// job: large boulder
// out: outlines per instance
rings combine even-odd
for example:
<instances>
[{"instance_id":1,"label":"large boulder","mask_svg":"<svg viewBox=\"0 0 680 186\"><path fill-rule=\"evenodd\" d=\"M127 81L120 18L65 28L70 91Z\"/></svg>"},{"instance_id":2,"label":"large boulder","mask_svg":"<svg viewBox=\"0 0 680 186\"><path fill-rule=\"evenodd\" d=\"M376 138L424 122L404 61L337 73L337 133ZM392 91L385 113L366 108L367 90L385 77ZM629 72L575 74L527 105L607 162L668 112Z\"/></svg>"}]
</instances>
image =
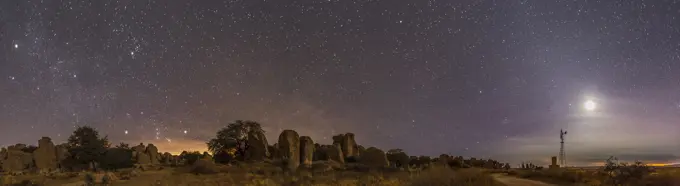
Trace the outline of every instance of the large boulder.
<instances>
[{"instance_id":1,"label":"large boulder","mask_svg":"<svg viewBox=\"0 0 680 186\"><path fill-rule=\"evenodd\" d=\"M140 154L141 154L145 153L146 149L146 146L142 143L140 143L140 144L131 148L132 150L132 155L134 159L139 159L136 157Z\"/></svg>"},{"instance_id":2,"label":"large boulder","mask_svg":"<svg viewBox=\"0 0 680 186\"><path fill-rule=\"evenodd\" d=\"M399 168L407 168L409 165L411 159L405 152L401 151L396 151L394 152L388 151L387 155L386 153L387 158L392 166Z\"/></svg>"},{"instance_id":3,"label":"large boulder","mask_svg":"<svg viewBox=\"0 0 680 186\"><path fill-rule=\"evenodd\" d=\"M358 146L354 138L356 136L352 133L345 133L347 134L343 134L337 135L332 137L334 146L335 145L339 145L342 151L344 156L343 158L353 157L357 157L359 155L359 151Z\"/></svg>"},{"instance_id":4,"label":"large boulder","mask_svg":"<svg viewBox=\"0 0 680 186\"><path fill-rule=\"evenodd\" d=\"M38 147L33 153L33 158L35 162L37 169L41 172L50 172L57 169L57 155L55 146L49 137L42 137L38 142Z\"/></svg>"},{"instance_id":5,"label":"large boulder","mask_svg":"<svg viewBox=\"0 0 680 186\"><path fill-rule=\"evenodd\" d=\"M300 159L301 164L307 166L311 166L312 164L313 159L314 155L315 147L313 140L308 136L304 136L300 137L300 152L301 150Z\"/></svg>"},{"instance_id":6,"label":"large boulder","mask_svg":"<svg viewBox=\"0 0 680 186\"><path fill-rule=\"evenodd\" d=\"M23 172L27 169L33 167L33 158L32 154L24 152L20 148L16 147L11 147L7 149L6 154L6 158L2 163L2 169L6 172Z\"/></svg>"},{"instance_id":7,"label":"large boulder","mask_svg":"<svg viewBox=\"0 0 680 186\"><path fill-rule=\"evenodd\" d=\"M315 161L332 161L343 164L345 163L343 156L342 151L339 145L319 145L317 144L314 150L314 157Z\"/></svg>"},{"instance_id":8,"label":"large boulder","mask_svg":"<svg viewBox=\"0 0 680 186\"><path fill-rule=\"evenodd\" d=\"M149 143L145 150L145 153L149 156L150 164L155 164L153 165L160 164L160 155L158 152L157 146L156 148L155 145Z\"/></svg>"},{"instance_id":9,"label":"large boulder","mask_svg":"<svg viewBox=\"0 0 680 186\"><path fill-rule=\"evenodd\" d=\"M384 151L374 147L371 147L367 149L366 150L362 155L360 159L360 162L371 167L387 167L389 166L389 162Z\"/></svg>"},{"instance_id":10,"label":"large boulder","mask_svg":"<svg viewBox=\"0 0 680 186\"><path fill-rule=\"evenodd\" d=\"M176 164L175 160L173 159L173 155L167 152L166 152L161 155L161 163L165 165L169 165Z\"/></svg>"},{"instance_id":11,"label":"large boulder","mask_svg":"<svg viewBox=\"0 0 680 186\"><path fill-rule=\"evenodd\" d=\"M286 164L288 170L295 170L299 167L300 161L300 141L299 136L297 132L292 130L284 130L280 135L278 141L278 145L282 159Z\"/></svg>"},{"instance_id":12,"label":"large boulder","mask_svg":"<svg viewBox=\"0 0 680 186\"><path fill-rule=\"evenodd\" d=\"M268 151L270 155L269 158L272 159L276 159L281 158L280 151L278 147L278 144L276 144L268 146Z\"/></svg>"},{"instance_id":13,"label":"large boulder","mask_svg":"<svg viewBox=\"0 0 680 186\"><path fill-rule=\"evenodd\" d=\"M144 165L149 164L151 164L151 158L148 154L144 153L136 153L136 159L135 163L138 164ZM132 153L135 154L135 152Z\"/></svg>"},{"instance_id":14,"label":"large boulder","mask_svg":"<svg viewBox=\"0 0 680 186\"><path fill-rule=\"evenodd\" d=\"M64 168L63 162L69 155L69 154L68 150L64 144L60 144L62 145L56 145L55 148L56 159L58 167L59 168Z\"/></svg>"},{"instance_id":15,"label":"large boulder","mask_svg":"<svg viewBox=\"0 0 680 186\"><path fill-rule=\"evenodd\" d=\"M263 132L264 131L257 131L253 130L248 133L247 144L248 142L248 149L246 150L245 157L246 160L251 160L260 161L265 159L270 156L270 153L268 148L269 146L266 138Z\"/></svg>"}]
</instances>

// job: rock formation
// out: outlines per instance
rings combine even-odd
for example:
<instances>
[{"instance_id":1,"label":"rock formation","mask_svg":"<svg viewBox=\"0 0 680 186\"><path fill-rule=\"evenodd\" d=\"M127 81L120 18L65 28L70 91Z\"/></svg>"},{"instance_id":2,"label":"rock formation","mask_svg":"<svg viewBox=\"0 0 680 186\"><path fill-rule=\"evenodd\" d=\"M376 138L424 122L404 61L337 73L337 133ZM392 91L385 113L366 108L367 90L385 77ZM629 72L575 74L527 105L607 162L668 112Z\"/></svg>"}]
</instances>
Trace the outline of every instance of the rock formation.
<instances>
[{"instance_id":1,"label":"rock formation","mask_svg":"<svg viewBox=\"0 0 680 186\"><path fill-rule=\"evenodd\" d=\"M358 146L354 138L355 135L352 133L345 133L347 134L342 134L334 136L333 137L333 144L336 145L334 144L340 145L341 148L344 156L344 158L351 157L356 157L359 155L359 151Z\"/></svg>"},{"instance_id":2,"label":"rock formation","mask_svg":"<svg viewBox=\"0 0 680 186\"><path fill-rule=\"evenodd\" d=\"M67 149L65 145L61 144L63 145L56 145L55 148L55 152L57 164L58 169L59 168L64 168L63 162L69 155L68 149Z\"/></svg>"},{"instance_id":3,"label":"rock formation","mask_svg":"<svg viewBox=\"0 0 680 186\"><path fill-rule=\"evenodd\" d=\"M245 158L247 160L251 160L260 161L265 159L270 156L270 153L268 148L269 146L266 138L263 132L261 131L250 131L248 134L247 145L248 143L248 149L246 149Z\"/></svg>"},{"instance_id":4,"label":"rock formation","mask_svg":"<svg viewBox=\"0 0 680 186\"><path fill-rule=\"evenodd\" d=\"M22 172L31 167L33 167L33 157L31 153L24 152L23 150L27 146L22 144L16 144L18 145L9 146L6 151L4 160L2 163L2 169L7 172Z\"/></svg>"},{"instance_id":5,"label":"rock formation","mask_svg":"<svg viewBox=\"0 0 680 186\"><path fill-rule=\"evenodd\" d=\"M167 152L166 152L161 155L161 164L167 165L171 165L176 164L176 160L175 162L173 155Z\"/></svg>"},{"instance_id":6,"label":"rock formation","mask_svg":"<svg viewBox=\"0 0 680 186\"><path fill-rule=\"evenodd\" d=\"M328 161L332 161L343 164L345 163L343 156L342 151L339 146L340 145L320 145L316 144L319 146L315 147L314 155L314 159L317 160Z\"/></svg>"},{"instance_id":7,"label":"rock formation","mask_svg":"<svg viewBox=\"0 0 680 186\"><path fill-rule=\"evenodd\" d=\"M308 136L303 136L301 137L300 138L300 152L301 152L300 156L300 160L301 164L307 166L311 166L313 159L315 147L313 140Z\"/></svg>"},{"instance_id":8,"label":"rock formation","mask_svg":"<svg viewBox=\"0 0 680 186\"><path fill-rule=\"evenodd\" d=\"M42 137L38 143L38 147L33 153L33 157L35 164L37 168L40 172L50 172L57 169L57 155L55 146L49 137Z\"/></svg>"},{"instance_id":9,"label":"rock formation","mask_svg":"<svg viewBox=\"0 0 680 186\"><path fill-rule=\"evenodd\" d=\"M155 165L160 164L160 154L158 153L158 149L152 144L148 144L145 150L145 152L149 157L150 164L154 164Z\"/></svg>"},{"instance_id":10,"label":"rock formation","mask_svg":"<svg viewBox=\"0 0 680 186\"><path fill-rule=\"evenodd\" d=\"M292 130L284 130L280 135L278 141L278 146L280 151L280 155L286 163L288 170L295 170L299 167L300 161L300 141L298 133Z\"/></svg>"},{"instance_id":11,"label":"rock formation","mask_svg":"<svg viewBox=\"0 0 680 186\"><path fill-rule=\"evenodd\" d=\"M362 164L373 167L384 167L389 166L389 162L384 151L381 150L374 147L369 147L365 152L360 159Z\"/></svg>"},{"instance_id":12,"label":"rock formation","mask_svg":"<svg viewBox=\"0 0 680 186\"><path fill-rule=\"evenodd\" d=\"M271 145L267 147L268 149L269 154L270 154L269 158L272 159L277 159L281 158L280 151L278 147L278 144L273 144L275 145Z\"/></svg>"}]
</instances>

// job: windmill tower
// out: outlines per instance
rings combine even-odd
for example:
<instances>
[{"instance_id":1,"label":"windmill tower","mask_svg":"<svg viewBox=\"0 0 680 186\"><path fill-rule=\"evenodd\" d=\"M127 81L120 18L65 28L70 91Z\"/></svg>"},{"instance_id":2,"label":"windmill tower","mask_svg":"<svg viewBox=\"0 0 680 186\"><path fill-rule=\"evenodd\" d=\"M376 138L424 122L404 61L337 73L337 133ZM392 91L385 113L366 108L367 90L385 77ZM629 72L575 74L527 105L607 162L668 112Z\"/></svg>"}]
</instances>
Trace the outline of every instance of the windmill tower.
<instances>
[{"instance_id":1,"label":"windmill tower","mask_svg":"<svg viewBox=\"0 0 680 186\"><path fill-rule=\"evenodd\" d=\"M564 143L564 139L567 133L567 131L565 130L561 130L560 133L560 137L561 141L560 144L559 161L560 167L566 167L566 157Z\"/></svg>"}]
</instances>

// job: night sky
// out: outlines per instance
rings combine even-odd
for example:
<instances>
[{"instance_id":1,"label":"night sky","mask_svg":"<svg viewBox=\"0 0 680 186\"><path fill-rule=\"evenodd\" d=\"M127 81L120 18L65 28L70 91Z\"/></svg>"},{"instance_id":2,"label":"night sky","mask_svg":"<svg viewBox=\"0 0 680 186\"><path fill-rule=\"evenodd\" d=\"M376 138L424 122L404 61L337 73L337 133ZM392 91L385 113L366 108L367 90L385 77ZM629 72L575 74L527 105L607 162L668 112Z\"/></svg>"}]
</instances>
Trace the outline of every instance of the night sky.
<instances>
[{"instance_id":1,"label":"night sky","mask_svg":"<svg viewBox=\"0 0 680 186\"><path fill-rule=\"evenodd\" d=\"M387 149L401 148L411 155L438 155L442 153L496 159L513 163L532 160L538 164L559 153L559 129L567 129L567 161L574 166L604 161L611 154L626 160L636 159L661 163L680 162L680 0L633 1L603 0L445 0L401 1L375 0L233 0L227 1L145 0L89 1L61 0L0 0L0 146L20 143L36 144L40 136L51 136L55 142L63 142L77 125L91 125L115 142L153 142L163 151L204 150L206 141L220 128L237 119L258 121L262 124L272 145L282 129L293 129L321 143L331 143L330 136L353 131L359 144ZM596 104L593 110L585 109L584 104L589 100Z\"/></svg>"}]
</instances>

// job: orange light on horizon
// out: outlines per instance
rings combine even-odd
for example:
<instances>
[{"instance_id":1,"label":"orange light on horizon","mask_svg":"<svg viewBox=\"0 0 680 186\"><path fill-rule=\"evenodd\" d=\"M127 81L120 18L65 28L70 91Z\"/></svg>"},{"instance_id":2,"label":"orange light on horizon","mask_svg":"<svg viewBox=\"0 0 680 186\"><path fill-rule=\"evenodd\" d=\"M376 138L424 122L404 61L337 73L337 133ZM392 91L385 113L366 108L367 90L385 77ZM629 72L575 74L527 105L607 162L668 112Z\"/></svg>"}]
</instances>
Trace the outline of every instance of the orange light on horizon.
<instances>
[{"instance_id":1,"label":"orange light on horizon","mask_svg":"<svg viewBox=\"0 0 680 186\"><path fill-rule=\"evenodd\" d=\"M198 140L178 139L166 140L168 139L163 139L159 140L151 140L132 142L124 142L130 144L130 146L135 146L140 143L144 143L144 145L148 145L150 143L157 147L159 152L163 153L167 152L173 155L177 155L181 154L181 152L185 151L190 152L194 151L198 151L202 153L208 151L207 147L206 142Z\"/></svg>"}]
</instances>

